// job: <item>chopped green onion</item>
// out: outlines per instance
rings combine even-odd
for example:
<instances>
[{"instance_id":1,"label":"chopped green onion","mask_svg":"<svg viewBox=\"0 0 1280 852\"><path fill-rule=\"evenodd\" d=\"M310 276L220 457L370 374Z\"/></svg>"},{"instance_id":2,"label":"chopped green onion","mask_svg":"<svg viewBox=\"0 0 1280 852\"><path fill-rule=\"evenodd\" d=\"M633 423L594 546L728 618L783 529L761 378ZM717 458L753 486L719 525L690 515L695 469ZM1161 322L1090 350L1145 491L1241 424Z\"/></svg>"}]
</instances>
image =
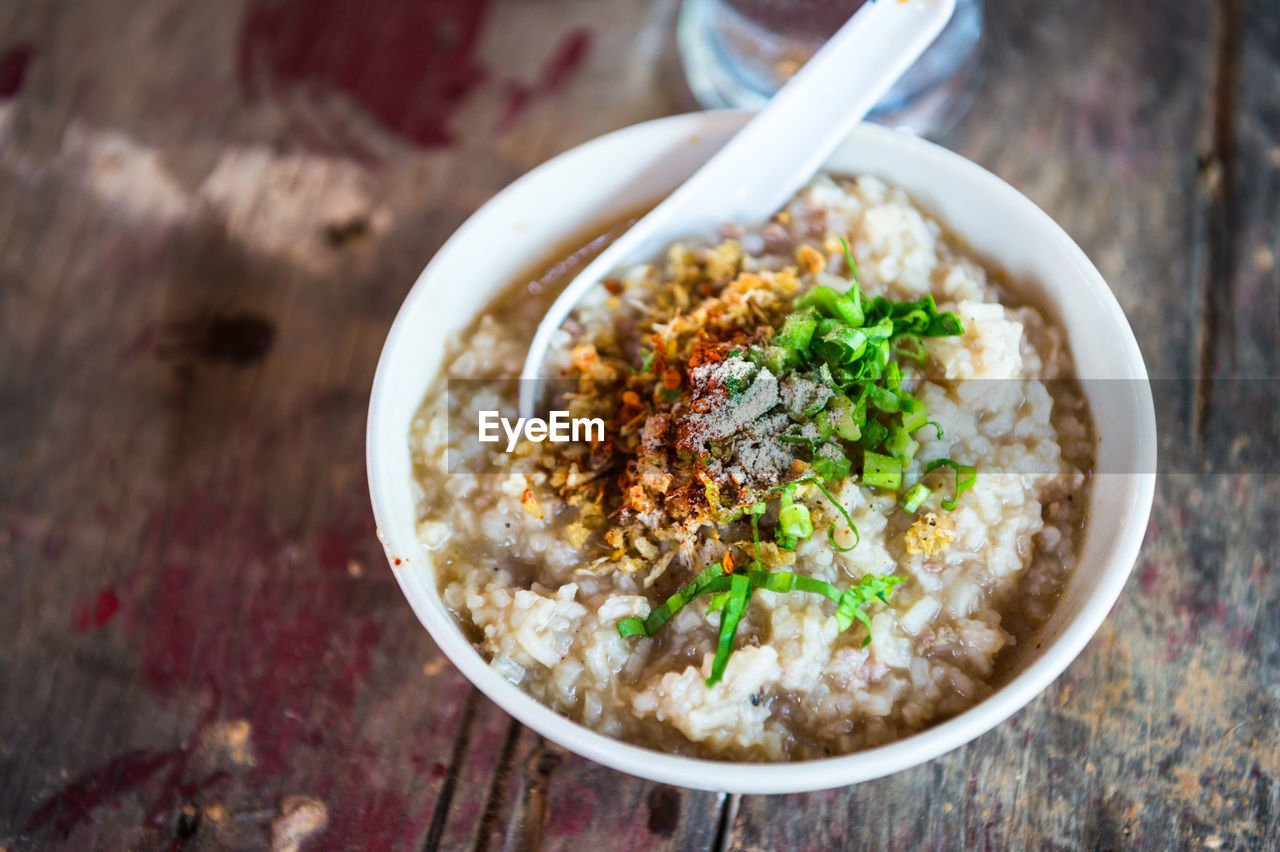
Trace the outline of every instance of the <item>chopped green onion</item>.
<instances>
[{"instance_id":1,"label":"chopped green onion","mask_svg":"<svg viewBox=\"0 0 1280 852\"><path fill-rule=\"evenodd\" d=\"M812 460L811 465L815 474L825 481L835 481L847 477L851 469L851 462L835 443L828 443L819 448Z\"/></svg>"},{"instance_id":2,"label":"chopped green onion","mask_svg":"<svg viewBox=\"0 0 1280 852\"><path fill-rule=\"evenodd\" d=\"M684 589L695 589L689 599L705 593L713 594L707 613L720 611L721 620L716 652L707 686L712 687L721 680L732 652L738 626L745 612L753 590L760 589L782 594L794 591L820 595L837 603L836 617L840 631L847 630L856 619L869 629L862 646L870 642L871 622L864 608L874 601L887 602L892 590L903 578L887 575L865 575L857 585L843 591L829 582L788 572L749 571L743 574L724 575L719 564L706 568ZM631 617L618 623L617 628L622 636L653 634L639 618ZM699 579L711 575L711 580L698 585Z\"/></svg>"},{"instance_id":3,"label":"chopped green onion","mask_svg":"<svg viewBox=\"0 0 1280 852\"><path fill-rule=\"evenodd\" d=\"M722 381L725 391L733 397L736 397L751 386L757 374L757 370L753 366L740 375L731 374L725 377Z\"/></svg>"},{"instance_id":4,"label":"chopped green onion","mask_svg":"<svg viewBox=\"0 0 1280 852\"><path fill-rule=\"evenodd\" d=\"M813 342L812 349L815 354L830 365L836 365L852 363L862 356L867 347L867 336L860 330L833 320L823 319L817 325L818 336Z\"/></svg>"},{"instance_id":5,"label":"chopped green onion","mask_svg":"<svg viewBox=\"0 0 1280 852\"><path fill-rule=\"evenodd\" d=\"M920 445L911 436L909 430L898 424L892 424L889 428L889 434L883 445L890 455L901 462L904 467L909 465Z\"/></svg>"},{"instance_id":6,"label":"chopped green onion","mask_svg":"<svg viewBox=\"0 0 1280 852\"><path fill-rule=\"evenodd\" d=\"M859 297L862 295L860 290L861 286L858 271L849 246L845 237L841 236L839 240L841 244L846 262L852 276L854 285L857 289Z\"/></svg>"},{"instance_id":7,"label":"chopped green onion","mask_svg":"<svg viewBox=\"0 0 1280 852\"><path fill-rule=\"evenodd\" d=\"M824 409L828 401L827 397L820 394L814 394L809 402L801 407L799 413L803 418L807 419L812 417Z\"/></svg>"},{"instance_id":8,"label":"chopped green onion","mask_svg":"<svg viewBox=\"0 0 1280 852\"><path fill-rule=\"evenodd\" d=\"M716 654L712 664L711 673L706 682L707 687L711 688L722 679L730 655L731 655L738 625L745 611L751 591L750 579L744 574L734 574L731 578L731 586L721 616L721 622Z\"/></svg>"},{"instance_id":9,"label":"chopped green onion","mask_svg":"<svg viewBox=\"0 0 1280 852\"><path fill-rule=\"evenodd\" d=\"M850 297L824 285L819 285L809 290L798 300L797 305L801 307L812 307L825 317L842 320L851 326L857 327L863 325L864 315L858 299Z\"/></svg>"},{"instance_id":10,"label":"chopped green onion","mask_svg":"<svg viewBox=\"0 0 1280 852\"><path fill-rule=\"evenodd\" d=\"M891 344L892 351L919 364L927 363L928 352L920 336L913 333L905 333L894 338Z\"/></svg>"},{"instance_id":11,"label":"chopped green onion","mask_svg":"<svg viewBox=\"0 0 1280 852\"><path fill-rule=\"evenodd\" d=\"M888 414L900 413L903 409L903 396L896 391L879 385L874 385L869 388L868 398L872 406L881 411Z\"/></svg>"},{"instance_id":12,"label":"chopped green onion","mask_svg":"<svg viewBox=\"0 0 1280 852\"><path fill-rule=\"evenodd\" d=\"M964 333L963 325L957 315L953 312L948 312L931 319L929 324L921 334L924 336L935 337L960 335Z\"/></svg>"},{"instance_id":13,"label":"chopped green onion","mask_svg":"<svg viewBox=\"0 0 1280 852\"><path fill-rule=\"evenodd\" d=\"M693 580L670 597L662 604L650 612L643 621L634 616L624 619L618 623L617 628L622 636L640 635L651 636L659 629L678 611L691 600L706 591L711 589L716 580L724 576L722 564L716 563L703 570Z\"/></svg>"},{"instance_id":14,"label":"chopped green onion","mask_svg":"<svg viewBox=\"0 0 1280 852\"><path fill-rule=\"evenodd\" d=\"M784 535L800 539L805 539L812 535L813 526L809 510L803 503L792 503L780 509L779 520L779 527Z\"/></svg>"},{"instance_id":15,"label":"chopped green onion","mask_svg":"<svg viewBox=\"0 0 1280 852\"><path fill-rule=\"evenodd\" d=\"M778 546L785 550L794 551L800 541L809 537L813 531L812 520L808 508L802 504L793 502L793 488L788 488L783 490L775 536Z\"/></svg>"},{"instance_id":16,"label":"chopped green onion","mask_svg":"<svg viewBox=\"0 0 1280 852\"><path fill-rule=\"evenodd\" d=\"M767 507L764 502L757 502L748 510L751 516L751 521L753 537L753 542L755 562L759 564L761 560L760 551L759 517L763 514Z\"/></svg>"},{"instance_id":17,"label":"chopped green onion","mask_svg":"<svg viewBox=\"0 0 1280 852\"><path fill-rule=\"evenodd\" d=\"M649 636L642 620L636 616L632 616L621 620L617 623L616 627L620 635L624 638L636 635Z\"/></svg>"},{"instance_id":18,"label":"chopped green onion","mask_svg":"<svg viewBox=\"0 0 1280 852\"><path fill-rule=\"evenodd\" d=\"M870 643L872 626L869 616L865 612L865 606L875 598L886 603L894 586L904 579L888 575L865 575L859 585L846 590L841 596L836 615L838 626L841 631L847 630L855 618L866 626L868 633L861 645L865 646Z\"/></svg>"},{"instance_id":19,"label":"chopped green onion","mask_svg":"<svg viewBox=\"0 0 1280 852\"><path fill-rule=\"evenodd\" d=\"M861 436L860 424L856 418L854 404L848 397L841 393L836 393L828 405L827 414L827 419L831 429L840 437L849 441L857 441Z\"/></svg>"},{"instance_id":20,"label":"chopped green onion","mask_svg":"<svg viewBox=\"0 0 1280 852\"><path fill-rule=\"evenodd\" d=\"M807 312L798 312L787 315L781 328L773 337L771 341L773 345L793 350L804 350L808 347L818 325L817 319Z\"/></svg>"},{"instance_id":21,"label":"chopped green onion","mask_svg":"<svg viewBox=\"0 0 1280 852\"><path fill-rule=\"evenodd\" d=\"M855 549L860 540L860 535L855 525L850 524L849 527L855 538L854 544L847 547L842 546L835 540L835 523L828 526L827 534L828 542L833 549L842 553L849 552Z\"/></svg>"},{"instance_id":22,"label":"chopped green onion","mask_svg":"<svg viewBox=\"0 0 1280 852\"><path fill-rule=\"evenodd\" d=\"M801 435L791 434L781 434L775 436L775 440L785 443L804 445L812 452L819 443L819 440Z\"/></svg>"},{"instance_id":23,"label":"chopped green onion","mask_svg":"<svg viewBox=\"0 0 1280 852\"><path fill-rule=\"evenodd\" d=\"M868 419L867 410L867 393L864 387L854 401L854 414L855 422L861 425L865 425Z\"/></svg>"},{"instance_id":24,"label":"chopped green onion","mask_svg":"<svg viewBox=\"0 0 1280 852\"><path fill-rule=\"evenodd\" d=\"M908 433L912 434L919 429L926 425L928 416L927 409L922 402L914 411L908 413L904 413L902 420L902 426Z\"/></svg>"},{"instance_id":25,"label":"chopped green onion","mask_svg":"<svg viewBox=\"0 0 1280 852\"><path fill-rule=\"evenodd\" d=\"M869 486L896 491L901 487L903 466L899 460L892 457L873 452L865 452L862 479Z\"/></svg>"},{"instance_id":26,"label":"chopped green onion","mask_svg":"<svg viewBox=\"0 0 1280 852\"><path fill-rule=\"evenodd\" d=\"M882 375L884 370L887 366L891 359L891 354L889 340L886 338L876 342L868 348L871 357L868 362L870 366L871 373L873 377L878 378Z\"/></svg>"},{"instance_id":27,"label":"chopped green onion","mask_svg":"<svg viewBox=\"0 0 1280 852\"><path fill-rule=\"evenodd\" d=\"M900 365L895 361L891 361L886 367L884 375L884 383L886 388L895 392L900 391L902 381L902 377Z\"/></svg>"},{"instance_id":28,"label":"chopped green onion","mask_svg":"<svg viewBox=\"0 0 1280 852\"><path fill-rule=\"evenodd\" d=\"M888 436L888 429L878 421L873 420L867 424L863 430L863 445L869 449L874 449L879 447Z\"/></svg>"},{"instance_id":29,"label":"chopped green onion","mask_svg":"<svg viewBox=\"0 0 1280 852\"><path fill-rule=\"evenodd\" d=\"M918 511L920 507L928 498L932 494L931 490L922 483L916 483L905 492L900 499L900 503L906 511L914 513Z\"/></svg>"},{"instance_id":30,"label":"chopped green onion","mask_svg":"<svg viewBox=\"0 0 1280 852\"><path fill-rule=\"evenodd\" d=\"M955 471L956 477L955 493L951 499L942 499L942 506L949 512L956 508L960 495L972 487L976 481L976 469L970 465L962 465L948 458L944 458L929 463L925 469L925 474L944 466Z\"/></svg>"},{"instance_id":31,"label":"chopped green onion","mask_svg":"<svg viewBox=\"0 0 1280 852\"><path fill-rule=\"evenodd\" d=\"M867 337L873 340L887 342L894 336L894 326L892 320L887 317L875 323L863 326L863 330Z\"/></svg>"},{"instance_id":32,"label":"chopped green onion","mask_svg":"<svg viewBox=\"0 0 1280 852\"><path fill-rule=\"evenodd\" d=\"M857 541L859 534L848 511L823 484L848 477L856 451L862 455L862 480L867 486L896 492L903 491L905 473L919 450L918 430L931 424L941 440L942 426L928 419L926 404L910 392L909 362L926 363L928 354L925 337L963 334L963 325L953 312L940 313L931 294L914 301L894 301L881 296L870 299L862 292L858 271L846 239L840 240L853 281L848 293L820 285L802 295L765 346L744 346L730 352L781 378L793 373L831 391L788 412L794 427L777 436L778 441L803 447L810 469L805 475L745 497L745 505L723 508L718 490L707 489L707 505L721 523L750 516L755 558L750 570L727 575L720 564L708 567L644 618L625 618L616 625L621 636L652 635L693 599L709 594L707 613L720 612L720 632L707 686L721 681L753 589L762 588L776 592L798 591L823 595L836 603L836 620L843 631L859 621L869 629L863 644L870 641L871 620L864 608L873 600L885 601L899 577L866 575L856 587L844 590L814 578L763 570L759 525L771 495L782 493L773 535L779 547L792 550L815 532L812 511L793 497L800 484L812 483L837 510ZM954 510L959 496L976 482L975 468L944 459L929 464L926 473L946 465L956 473L955 493L941 505ZM898 498L906 512L919 512L934 492L917 481ZM748 388L755 374L726 379L723 387L732 395ZM653 371L654 352L640 351L641 371ZM836 523L830 523L826 533L832 549L847 551L836 542ZM661 393L668 401L680 397L679 389ZM678 448L679 458L689 460L689 452ZM701 459L719 452L713 445Z\"/></svg>"},{"instance_id":33,"label":"chopped green onion","mask_svg":"<svg viewBox=\"0 0 1280 852\"><path fill-rule=\"evenodd\" d=\"M941 440L944 435L943 429L939 423L928 419L928 411L923 401L919 401L914 411L904 412L902 420L902 426L908 433L912 434L926 426L934 426L937 439Z\"/></svg>"},{"instance_id":34,"label":"chopped green onion","mask_svg":"<svg viewBox=\"0 0 1280 852\"><path fill-rule=\"evenodd\" d=\"M798 350L779 346L771 345L764 348L760 359L763 366L776 376L780 376L786 371L798 365L800 361Z\"/></svg>"},{"instance_id":35,"label":"chopped green onion","mask_svg":"<svg viewBox=\"0 0 1280 852\"><path fill-rule=\"evenodd\" d=\"M841 591L831 583L810 577L787 572L750 572L748 576L756 588L781 594L797 590L821 595L838 602Z\"/></svg>"},{"instance_id":36,"label":"chopped green onion","mask_svg":"<svg viewBox=\"0 0 1280 852\"><path fill-rule=\"evenodd\" d=\"M952 336L963 333L963 325L953 312L939 313L932 295L927 295L914 302L895 302L883 297L875 297L865 311L868 321L879 321L887 317L893 321L895 335L915 334L924 337Z\"/></svg>"},{"instance_id":37,"label":"chopped green onion","mask_svg":"<svg viewBox=\"0 0 1280 852\"><path fill-rule=\"evenodd\" d=\"M791 533L782 522L782 514L788 510L793 504L793 496L797 483L793 481L788 483L781 487L781 495L779 513L779 521L774 530L775 540L779 548L788 551L794 551L798 545L800 537ZM812 528L810 523L810 533Z\"/></svg>"}]
</instances>

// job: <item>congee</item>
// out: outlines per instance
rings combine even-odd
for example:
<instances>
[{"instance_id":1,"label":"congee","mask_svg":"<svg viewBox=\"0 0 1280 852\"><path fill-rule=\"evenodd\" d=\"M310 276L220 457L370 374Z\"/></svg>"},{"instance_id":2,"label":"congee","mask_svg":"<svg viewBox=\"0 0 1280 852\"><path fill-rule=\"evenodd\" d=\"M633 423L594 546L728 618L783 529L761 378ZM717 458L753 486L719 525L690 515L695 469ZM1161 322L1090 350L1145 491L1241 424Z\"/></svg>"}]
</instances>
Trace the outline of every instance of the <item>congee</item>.
<instances>
[{"instance_id":1,"label":"congee","mask_svg":"<svg viewBox=\"0 0 1280 852\"><path fill-rule=\"evenodd\" d=\"M452 342L446 365L423 401L410 435L422 544L432 553L441 597L490 666L531 695L573 720L616 738L673 753L734 760L777 761L846 753L900 738L965 710L995 689L1010 661L1033 645L1073 567L1093 460L1092 425L1062 331L897 189L875 178L820 175L764 226L725 225L715 239L673 245L663 257L601 283L566 322L548 358L557 385L547 405L563 413L561 440L546 440L548 429L516 431L516 377L552 289L518 281Z\"/></svg>"}]
</instances>

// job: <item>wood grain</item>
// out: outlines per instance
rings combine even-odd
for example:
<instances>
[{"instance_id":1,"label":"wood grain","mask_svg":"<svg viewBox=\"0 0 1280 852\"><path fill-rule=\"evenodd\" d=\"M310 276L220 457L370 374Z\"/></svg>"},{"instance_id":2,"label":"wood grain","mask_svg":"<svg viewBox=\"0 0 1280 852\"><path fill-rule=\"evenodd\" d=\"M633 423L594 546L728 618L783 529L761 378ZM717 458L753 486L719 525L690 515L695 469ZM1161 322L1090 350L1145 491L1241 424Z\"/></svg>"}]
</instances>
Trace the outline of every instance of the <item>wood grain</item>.
<instances>
[{"instance_id":1,"label":"wood grain","mask_svg":"<svg viewBox=\"0 0 1280 852\"><path fill-rule=\"evenodd\" d=\"M1141 560L1116 610L1081 658L1044 696L983 738L931 764L853 788L803 796L726 798L624 777L546 743L477 694L441 655L404 602L374 540L362 465L366 398L381 342L402 297L433 250L485 199L535 164L601 132L691 107L673 52L674 1L576 0L343 4L326 0L79 3L0 4L0 585L0 848L287 848L290 835L306 848L642 849L923 848L1269 848L1280 833L1280 601L1275 386L1280 366L1280 20L1272 2L988 0L987 81L972 112L945 142L1018 186L1066 227L1098 264L1130 317L1156 383L1165 474ZM384 99L404 79L419 86L409 106Z\"/></svg>"}]
</instances>

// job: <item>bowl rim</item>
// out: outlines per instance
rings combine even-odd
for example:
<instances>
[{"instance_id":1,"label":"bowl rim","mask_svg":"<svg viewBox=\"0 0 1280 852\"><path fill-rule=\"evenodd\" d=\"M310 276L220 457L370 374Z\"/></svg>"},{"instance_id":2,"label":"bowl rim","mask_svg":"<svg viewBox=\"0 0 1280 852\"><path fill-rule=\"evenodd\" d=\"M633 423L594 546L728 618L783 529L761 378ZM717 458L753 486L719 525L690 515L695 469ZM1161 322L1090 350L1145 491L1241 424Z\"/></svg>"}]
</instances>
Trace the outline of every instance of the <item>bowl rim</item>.
<instances>
[{"instance_id":1,"label":"bowl rim","mask_svg":"<svg viewBox=\"0 0 1280 852\"><path fill-rule=\"evenodd\" d=\"M1133 332L1111 289L1083 251L1049 215L995 174L958 154L910 134L863 122L849 136L900 147L908 156L936 160L948 168L968 171L1004 204L1010 205L1068 254L1084 282L1120 336L1133 384L1139 421L1133 424L1144 456L1133 469L1144 472L1120 474L1129 481L1126 520L1094 588L1078 613L1029 665L988 696L956 716L891 743L838 756L790 762L762 763L711 760L670 754L623 742L573 721L542 704L490 668L440 603L433 579L399 564L394 554L414 551L419 542L392 542L386 534L390 513L387 481L378 474L383 465L377 444L383 423L391 362L419 301L427 297L434 269L475 230L484 227L484 215L502 207L527 184L604 145L621 147L633 137L652 132L673 138L706 131L707 123L740 126L751 114L742 110L721 110L669 116L635 124L587 141L537 166L497 193L469 217L438 250L409 291L387 335L373 380L366 434L366 465L377 534L404 595L440 649L474 686L524 725L572 752L631 775L688 788L736 793L771 794L821 790L870 780L915 766L954 750L995 727L1039 695L1080 654L1113 607L1138 557L1154 497L1156 438L1154 407L1145 363Z\"/></svg>"}]
</instances>

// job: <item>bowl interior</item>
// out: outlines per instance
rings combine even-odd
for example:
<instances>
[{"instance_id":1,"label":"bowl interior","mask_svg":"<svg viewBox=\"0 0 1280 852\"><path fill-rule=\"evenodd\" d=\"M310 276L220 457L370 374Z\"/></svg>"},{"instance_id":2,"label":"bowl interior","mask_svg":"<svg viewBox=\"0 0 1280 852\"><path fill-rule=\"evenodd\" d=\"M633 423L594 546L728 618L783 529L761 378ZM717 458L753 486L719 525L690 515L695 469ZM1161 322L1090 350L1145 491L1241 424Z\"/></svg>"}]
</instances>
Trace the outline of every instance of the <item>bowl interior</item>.
<instances>
[{"instance_id":1,"label":"bowl interior","mask_svg":"<svg viewBox=\"0 0 1280 852\"><path fill-rule=\"evenodd\" d=\"M676 757L621 743L580 726L546 708L492 671L461 633L438 597L430 557L417 540L408 438L412 418L441 364L448 338L465 327L497 292L588 225L607 221L665 196L718 148L747 118L742 112L681 115L630 127L580 146L529 173L486 204L440 249L407 297L388 336L376 373L368 423L367 464L379 536L409 602L445 653L485 693L518 719L561 745L614 768L656 780L707 789L765 794L820 789L881 776L942 754L994 726L1039 693L1079 653L1112 606L1134 562L1146 525L1154 484L1155 425L1145 369L1133 335L1113 295L1086 257L1049 217L1004 182L969 161L929 143L873 125L860 126L826 164L829 172L874 174L902 187L981 257L1006 270L1019 293L1046 310L1064 327L1095 420L1099 477L1092 490L1079 564L1042 636L1038 651L1020 659L1018 672L995 694L957 717L887 746L825 760L756 766L746 774L730 763Z\"/></svg>"}]
</instances>

